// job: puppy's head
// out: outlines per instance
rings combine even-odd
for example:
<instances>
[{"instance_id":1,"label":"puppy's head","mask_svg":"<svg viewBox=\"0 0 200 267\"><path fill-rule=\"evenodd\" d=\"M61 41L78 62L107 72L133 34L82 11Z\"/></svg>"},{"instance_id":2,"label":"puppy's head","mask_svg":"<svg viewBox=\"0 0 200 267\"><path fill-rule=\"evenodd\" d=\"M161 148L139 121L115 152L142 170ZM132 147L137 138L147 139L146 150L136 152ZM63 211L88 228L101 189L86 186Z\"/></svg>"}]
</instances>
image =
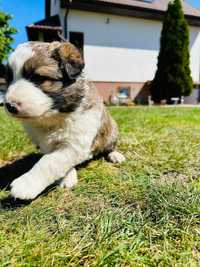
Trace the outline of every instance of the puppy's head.
<instances>
[{"instance_id":1,"label":"puppy's head","mask_svg":"<svg viewBox=\"0 0 200 267\"><path fill-rule=\"evenodd\" d=\"M10 55L6 73L8 88L5 98L5 109L12 115L19 118L28 118L30 119L45 116L49 116L58 112L72 112L79 106L84 95L83 88L81 90L80 86L76 86L76 81L84 67L84 62L78 50L70 43L62 43L56 42L51 43L31 42L21 45Z\"/></svg>"}]
</instances>

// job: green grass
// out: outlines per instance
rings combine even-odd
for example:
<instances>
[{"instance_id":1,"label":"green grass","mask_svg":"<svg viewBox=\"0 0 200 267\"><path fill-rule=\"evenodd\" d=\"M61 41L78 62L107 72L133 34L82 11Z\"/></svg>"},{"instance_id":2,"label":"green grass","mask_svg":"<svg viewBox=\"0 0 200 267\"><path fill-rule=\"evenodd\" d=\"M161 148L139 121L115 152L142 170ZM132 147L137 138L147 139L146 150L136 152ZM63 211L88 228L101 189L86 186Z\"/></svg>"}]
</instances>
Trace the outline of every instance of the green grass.
<instances>
[{"instance_id":1,"label":"green grass","mask_svg":"<svg viewBox=\"0 0 200 267\"><path fill-rule=\"evenodd\" d=\"M34 151L34 147L32 145L30 141L28 141L26 136L22 128L15 120L11 120L4 112L1 107L0 112L0 136L1 134L0 140L0 163L2 162L1 161L12 160L19 156L21 154L26 154Z\"/></svg>"},{"instance_id":2,"label":"green grass","mask_svg":"<svg viewBox=\"0 0 200 267\"><path fill-rule=\"evenodd\" d=\"M187 108L109 108L120 127L121 137L118 148L127 156L127 161L121 165L108 163L103 159L93 161L86 167L79 170L80 181L77 187L71 192L58 188L38 198L29 205L16 209L0 209L0 266L127 266L200 266L200 123L200 109ZM26 154L34 150L18 124L8 119L2 111L0 115L1 146L0 157L3 161L12 159L18 155ZM9 192L1 191L0 196L2 200Z\"/></svg>"}]
</instances>

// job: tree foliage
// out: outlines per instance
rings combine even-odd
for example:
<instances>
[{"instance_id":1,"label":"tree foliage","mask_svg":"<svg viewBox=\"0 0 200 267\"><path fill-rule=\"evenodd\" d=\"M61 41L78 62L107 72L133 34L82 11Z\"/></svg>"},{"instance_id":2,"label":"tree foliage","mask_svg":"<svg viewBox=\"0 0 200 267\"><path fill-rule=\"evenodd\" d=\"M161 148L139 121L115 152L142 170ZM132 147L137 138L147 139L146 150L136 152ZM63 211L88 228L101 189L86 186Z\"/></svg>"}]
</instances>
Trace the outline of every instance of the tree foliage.
<instances>
[{"instance_id":1,"label":"tree foliage","mask_svg":"<svg viewBox=\"0 0 200 267\"><path fill-rule=\"evenodd\" d=\"M193 85L190 68L189 41L189 32L188 25L183 12L181 0L175 0L169 2L168 9L164 18L162 32L161 31L160 50L158 60L157 69L154 80L152 82L151 89L152 99L158 103L165 98L169 104L172 97L178 97L190 95L192 91Z\"/></svg>"},{"instance_id":2,"label":"tree foliage","mask_svg":"<svg viewBox=\"0 0 200 267\"><path fill-rule=\"evenodd\" d=\"M14 40L11 36L17 32L15 28L14 28L9 25L9 21L11 20L12 16L1 11L0 12L0 63L2 63L7 57L10 51L12 50L11 45Z\"/></svg>"}]
</instances>

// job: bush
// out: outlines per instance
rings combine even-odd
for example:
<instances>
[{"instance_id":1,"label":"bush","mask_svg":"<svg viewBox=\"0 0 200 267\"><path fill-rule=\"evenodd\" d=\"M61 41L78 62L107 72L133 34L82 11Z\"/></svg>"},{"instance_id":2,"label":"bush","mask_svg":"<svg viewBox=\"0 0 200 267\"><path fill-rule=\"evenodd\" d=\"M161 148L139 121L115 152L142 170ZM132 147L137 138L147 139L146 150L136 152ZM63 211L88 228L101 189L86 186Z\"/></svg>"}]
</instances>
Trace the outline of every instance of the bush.
<instances>
[{"instance_id":1,"label":"bush","mask_svg":"<svg viewBox=\"0 0 200 267\"><path fill-rule=\"evenodd\" d=\"M10 26L9 25L9 20L12 18L11 15L1 12L0 13L0 63L1 63L5 60L6 60L9 53L12 50L11 45L13 41L12 35L16 33L17 32L16 29Z\"/></svg>"},{"instance_id":2,"label":"bush","mask_svg":"<svg viewBox=\"0 0 200 267\"><path fill-rule=\"evenodd\" d=\"M176 97L187 96L191 94L193 87L193 85L189 63L190 59L189 50L189 31L187 22L185 19L182 7L181 0L174 0L173 2L169 2L168 9L164 18L160 44L160 50L158 58L158 67L151 88L151 92L152 98L156 103L160 103L161 100L166 99L169 104L172 97Z\"/></svg>"}]
</instances>

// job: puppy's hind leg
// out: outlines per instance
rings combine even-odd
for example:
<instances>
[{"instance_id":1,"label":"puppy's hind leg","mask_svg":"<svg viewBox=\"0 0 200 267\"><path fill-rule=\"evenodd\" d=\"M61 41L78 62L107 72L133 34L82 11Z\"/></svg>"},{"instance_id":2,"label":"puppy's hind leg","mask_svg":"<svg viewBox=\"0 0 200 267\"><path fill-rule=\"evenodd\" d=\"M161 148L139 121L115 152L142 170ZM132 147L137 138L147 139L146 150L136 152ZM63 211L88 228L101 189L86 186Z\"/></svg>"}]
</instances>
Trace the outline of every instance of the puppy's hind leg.
<instances>
[{"instance_id":1,"label":"puppy's hind leg","mask_svg":"<svg viewBox=\"0 0 200 267\"><path fill-rule=\"evenodd\" d=\"M124 156L119 152L117 151L113 151L109 153L108 156L108 160L112 162L113 163L121 163L125 161L126 160Z\"/></svg>"},{"instance_id":2,"label":"puppy's hind leg","mask_svg":"<svg viewBox=\"0 0 200 267\"><path fill-rule=\"evenodd\" d=\"M61 181L60 183L60 187L62 188L66 188L71 189L76 185L78 181L77 172L75 168L72 168Z\"/></svg>"}]
</instances>

